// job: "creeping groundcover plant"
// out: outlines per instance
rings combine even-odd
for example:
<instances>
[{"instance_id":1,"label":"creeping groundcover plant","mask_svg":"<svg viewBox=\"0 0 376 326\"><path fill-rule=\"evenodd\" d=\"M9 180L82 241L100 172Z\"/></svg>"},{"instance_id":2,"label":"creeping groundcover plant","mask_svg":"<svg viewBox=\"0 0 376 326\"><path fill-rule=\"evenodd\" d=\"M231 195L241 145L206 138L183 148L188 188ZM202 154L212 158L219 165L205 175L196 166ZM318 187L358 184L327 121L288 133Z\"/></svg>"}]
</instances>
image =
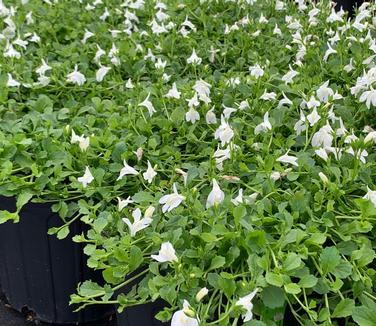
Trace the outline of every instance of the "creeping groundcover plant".
<instances>
[{"instance_id":1,"label":"creeping groundcover plant","mask_svg":"<svg viewBox=\"0 0 376 326\"><path fill-rule=\"evenodd\" d=\"M292 318L302 325L376 325L375 261L376 179L376 5L365 2L351 20L330 1L278 0L121 0L19 0L0 1L2 59L0 75L0 195L17 197L17 212L0 211L0 222L19 220L18 213L26 202L50 202L64 224L49 230L63 239L70 233L71 222L79 220L87 225L87 232L73 236L74 241L83 243L89 267L102 272L105 284L84 281L70 299L78 310L92 304L116 304L120 312L128 307L158 301L166 305L155 317L174 326L219 325L290 325Z\"/></svg>"}]
</instances>

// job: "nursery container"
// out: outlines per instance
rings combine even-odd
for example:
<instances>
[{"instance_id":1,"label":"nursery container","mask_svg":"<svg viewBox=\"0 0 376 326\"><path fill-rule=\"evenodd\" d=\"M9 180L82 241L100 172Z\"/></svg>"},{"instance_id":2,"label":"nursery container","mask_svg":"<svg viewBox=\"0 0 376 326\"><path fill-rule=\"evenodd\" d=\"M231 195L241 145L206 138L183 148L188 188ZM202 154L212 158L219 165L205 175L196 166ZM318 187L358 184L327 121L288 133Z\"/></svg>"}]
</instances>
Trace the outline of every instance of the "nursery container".
<instances>
[{"instance_id":1,"label":"nursery container","mask_svg":"<svg viewBox=\"0 0 376 326\"><path fill-rule=\"evenodd\" d=\"M61 225L60 217L51 211L51 205L30 203L24 206L20 214L20 222L15 224L10 222L0 225L0 284L9 304L15 309L19 311L26 309L32 311L37 320L58 324L77 324L102 319L113 312L113 306L93 306L75 313L73 307L69 306L69 296L76 291L77 283L90 279L101 282L100 274L95 273L87 268L83 251L82 245L74 243L69 237L63 240L59 240L54 236L47 235L47 230L51 227ZM15 198L0 197L0 210L15 211ZM72 234L80 234L83 230L83 225L79 221L72 223L70 227Z\"/></svg>"},{"instance_id":2,"label":"nursery container","mask_svg":"<svg viewBox=\"0 0 376 326\"><path fill-rule=\"evenodd\" d=\"M342 6L343 10L344 10L349 12L350 16L353 16L355 7L359 7L364 1L365 0L335 0L336 5L336 9L338 9L339 10Z\"/></svg>"},{"instance_id":3,"label":"nursery container","mask_svg":"<svg viewBox=\"0 0 376 326\"><path fill-rule=\"evenodd\" d=\"M126 308L122 313L117 313L117 318L118 326L169 326L170 324L169 322L163 323L155 319L155 315L164 308L164 304L161 300L157 302L151 303Z\"/></svg>"}]
</instances>

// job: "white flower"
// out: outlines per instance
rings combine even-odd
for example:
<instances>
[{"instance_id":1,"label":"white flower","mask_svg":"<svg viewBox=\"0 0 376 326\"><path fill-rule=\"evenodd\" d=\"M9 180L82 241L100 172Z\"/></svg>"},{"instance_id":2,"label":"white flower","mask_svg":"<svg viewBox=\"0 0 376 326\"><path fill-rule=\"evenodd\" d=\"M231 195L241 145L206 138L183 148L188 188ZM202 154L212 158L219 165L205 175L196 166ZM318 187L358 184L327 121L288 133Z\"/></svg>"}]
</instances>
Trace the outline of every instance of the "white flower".
<instances>
[{"instance_id":1,"label":"white flower","mask_svg":"<svg viewBox=\"0 0 376 326\"><path fill-rule=\"evenodd\" d=\"M330 81L326 81L323 85L322 84L316 92L318 99L322 102L326 103L329 101L329 97L334 95L334 91L329 87L328 88L329 82Z\"/></svg>"},{"instance_id":2,"label":"white flower","mask_svg":"<svg viewBox=\"0 0 376 326\"><path fill-rule=\"evenodd\" d=\"M126 83L125 86L125 87L129 89L133 89L134 87L133 83L132 82L131 78L129 78Z\"/></svg>"},{"instance_id":3,"label":"white flower","mask_svg":"<svg viewBox=\"0 0 376 326\"><path fill-rule=\"evenodd\" d=\"M109 67L107 67L103 66L99 68L96 73L96 78L97 82L102 82L107 73L109 72L111 68Z\"/></svg>"},{"instance_id":4,"label":"white flower","mask_svg":"<svg viewBox=\"0 0 376 326\"><path fill-rule=\"evenodd\" d=\"M293 82L293 78L297 76L299 73L293 69L292 68L290 64L289 69L290 67L290 71L285 74L282 78L282 81L284 81L286 85Z\"/></svg>"},{"instance_id":5,"label":"white flower","mask_svg":"<svg viewBox=\"0 0 376 326\"><path fill-rule=\"evenodd\" d=\"M209 292L209 291L205 286L204 288L200 289L198 293L196 294L196 298L195 296L197 302L200 302Z\"/></svg>"},{"instance_id":6,"label":"white flower","mask_svg":"<svg viewBox=\"0 0 376 326\"><path fill-rule=\"evenodd\" d=\"M329 157L328 158L328 154L326 150L324 149L326 148L320 148L316 150L315 151L316 155L317 155L323 159L325 161L327 161Z\"/></svg>"},{"instance_id":7,"label":"white flower","mask_svg":"<svg viewBox=\"0 0 376 326\"><path fill-rule=\"evenodd\" d=\"M356 153L352 147L349 147L346 152L354 156L358 159L363 163L365 164L366 163L366 159L368 156L368 152L365 150L357 150Z\"/></svg>"},{"instance_id":8,"label":"white flower","mask_svg":"<svg viewBox=\"0 0 376 326\"><path fill-rule=\"evenodd\" d=\"M175 250L173 246L170 242L165 242L164 244L163 242L159 251L158 255L151 255L151 258L157 261L162 263L167 262L177 262L178 260L178 256L177 258Z\"/></svg>"},{"instance_id":9,"label":"white flower","mask_svg":"<svg viewBox=\"0 0 376 326\"><path fill-rule=\"evenodd\" d=\"M194 313L190 308L189 303L185 300L184 299L183 308L184 309L175 312L172 318L171 322L171 326L199 326L199 321L195 318L193 318L194 314Z\"/></svg>"},{"instance_id":10,"label":"white flower","mask_svg":"<svg viewBox=\"0 0 376 326\"><path fill-rule=\"evenodd\" d=\"M207 199L206 206L207 209L215 205L217 205L223 202L225 196L223 191L220 188L215 178L212 181L212 186L213 184L212 190L209 194Z\"/></svg>"},{"instance_id":11,"label":"white flower","mask_svg":"<svg viewBox=\"0 0 376 326\"><path fill-rule=\"evenodd\" d=\"M211 102L210 97L210 91L211 85L208 83L202 80L198 80L193 87L197 94L199 99L200 100L207 104Z\"/></svg>"},{"instance_id":12,"label":"white flower","mask_svg":"<svg viewBox=\"0 0 376 326\"><path fill-rule=\"evenodd\" d=\"M177 87L175 82L174 82L171 89L168 92L165 96L165 97L170 98L180 99L181 95L181 92L178 91Z\"/></svg>"},{"instance_id":13,"label":"white flower","mask_svg":"<svg viewBox=\"0 0 376 326\"><path fill-rule=\"evenodd\" d=\"M42 65L40 66L35 70L38 75L43 76L44 76L46 72L52 69L45 61L46 60L42 59Z\"/></svg>"},{"instance_id":14,"label":"white flower","mask_svg":"<svg viewBox=\"0 0 376 326\"><path fill-rule=\"evenodd\" d=\"M200 119L200 117L199 112L192 107L191 107L187 113L185 114L185 118L187 122L191 122L193 124L197 121L201 120Z\"/></svg>"},{"instance_id":15,"label":"white flower","mask_svg":"<svg viewBox=\"0 0 376 326\"><path fill-rule=\"evenodd\" d=\"M279 180L282 176L280 172L276 171L275 171L271 173L270 178L271 180L275 181Z\"/></svg>"},{"instance_id":16,"label":"white flower","mask_svg":"<svg viewBox=\"0 0 376 326\"><path fill-rule=\"evenodd\" d=\"M214 106L206 113L205 120L206 118L206 123L209 124L215 124L217 123L217 119L215 114L214 111L215 107Z\"/></svg>"},{"instance_id":17,"label":"white flower","mask_svg":"<svg viewBox=\"0 0 376 326\"><path fill-rule=\"evenodd\" d=\"M264 114L264 118L263 122L256 126L254 131L255 135L257 135L261 133L265 132L272 129L272 126L269 120L269 112L267 112Z\"/></svg>"},{"instance_id":18,"label":"white flower","mask_svg":"<svg viewBox=\"0 0 376 326\"><path fill-rule=\"evenodd\" d=\"M255 66L251 66L249 69L251 76L255 77L257 79L263 76L264 75L264 71L257 63Z\"/></svg>"},{"instance_id":19,"label":"white flower","mask_svg":"<svg viewBox=\"0 0 376 326\"><path fill-rule=\"evenodd\" d=\"M186 99L186 100L188 103L188 107L191 108L199 106L198 95L196 92L193 97L190 99Z\"/></svg>"},{"instance_id":20,"label":"white flower","mask_svg":"<svg viewBox=\"0 0 376 326\"><path fill-rule=\"evenodd\" d=\"M237 206L242 203L243 203L243 190L244 189L240 188L237 197L236 197L232 199L231 200L232 203L236 206Z\"/></svg>"},{"instance_id":21,"label":"white flower","mask_svg":"<svg viewBox=\"0 0 376 326\"><path fill-rule=\"evenodd\" d=\"M227 107L224 105L223 104L224 109L222 113L225 118L228 119L230 118L230 116L232 113L237 111L237 109L229 107Z\"/></svg>"},{"instance_id":22,"label":"white flower","mask_svg":"<svg viewBox=\"0 0 376 326\"><path fill-rule=\"evenodd\" d=\"M75 134L74 130L72 128L71 144L78 143L79 143L79 146L82 151L86 151L90 144L90 138L88 137L84 137L84 135L79 136Z\"/></svg>"},{"instance_id":23,"label":"white flower","mask_svg":"<svg viewBox=\"0 0 376 326\"><path fill-rule=\"evenodd\" d=\"M283 155L278 158L277 159L278 162L287 163L295 166L299 166L297 162L298 158L297 158L293 156L288 155L288 151L287 153Z\"/></svg>"},{"instance_id":24,"label":"white flower","mask_svg":"<svg viewBox=\"0 0 376 326\"><path fill-rule=\"evenodd\" d=\"M226 160L231 158L231 153L229 145L226 149L222 149L218 148L214 154L215 162L216 160L216 165L219 170L222 170L223 168L223 162Z\"/></svg>"},{"instance_id":25,"label":"white flower","mask_svg":"<svg viewBox=\"0 0 376 326\"><path fill-rule=\"evenodd\" d=\"M195 49L194 48L191 55L187 60L187 62L188 64L199 65L201 64L202 60L196 53Z\"/></svg>"},{"instance_id":26,"label":"white flower","mask_svg":"<svg viewBox=\"0 0 376 326\"><path fill-rule=\"evenodd\" d=\"M183 178L184 183L185 187L187 185L188 177L188 173L179 168L176 168L175 171L176 172L182 176Z\"/></svg>"},{"instance_id":27,"label":"white flower","mask_svg":"<svg viewBox=\"0 0 376 326\"><path fill-rule=\"evenodd\" d=\"M276 98L276 93L274 92L267 92L265 88L265 90L263 94L263 95L259 98L267 101L271 100L275 100Z\"/></svg>"},{"instance_id":28,"label":"white flower","mask_svg":"<svg viewBox=\"0 0 376 326\"><path fill-rule=\"evenodd\" d=\"M167 63L167 61L164 61L160 58L158 58L155 64L155 68L157 69L161 69L162 70L166 67Z\"/></svg>"},{"instance_id":29,"label":"white flower","mask_svg":"<svg viewBox=\"0 0 376 326\"><path fill-rule=\"evenodd\" d=\"M94 179L93 175L92 175L88 166L86 166L84 175L83 176L78 178L77 181L81 183L85 189L89 183L90 184Z\"/></svg>"},{"instance_id":30,"label":"white flower","mask_svg":"<svg viewBox=\"0 0 376 326\"><path fill-rule=\"evenodd\" d=\"M80 41L84 44L85 44L87 40L93 36L94 36L94 33L91 32L86 29L85 32L83 39Z\"/></svg>"},{"instance_id":31,"label":"white flower","mask_svg":"<svg viewBox=\"0 0 376 326\"><path fill-rule=\"evenodd\" d=\"M84 75L78 71L78 67L76 64L75 67L74 71L67 75L67 81L78 85L81 86L86 82L86 79Z\"/></svg>"},{"instance_id":32,"label":"white flower","mask_svg":"<svg viewBox=\"0 0 376 326\"><path fill-rule=\"evenodd\" d=\"M14 58L19 59L21 58L21 53L14 49L14 48L11 43L7 44L6 49L5 47L4 57Z\"/></svg>"},{"instance_id":33,"label":"white flower","mask_svg":"<svg viewBox=\"0 0 376 326\"><path fill-rule=\"evenodd\" d=\"M301 110L300 113L300 119L296 122L294 126L294 130L296 131L297 135L299 135L304 131L305 131L307 127L306 124L306 118L303 112Z\"/></svg>"},{"instance_id":34,"label":"white flower","mask_svg":"<svg viewBox=\"0 0 376 326\"><path fill-rule=\"evenodd\" d=\"M118 203L118 210L119 212L130 204L135 202L134 201L130 199L132 198L129 195L125 200L120 198L121 197L117 197Z\"/></svg>"},{"instance_id":35,"label":"white flower","mask_svg":"<svg viewBox=\"0 0 376 326\"><path fill-rule=\"evenodd\" d=\"M143 151L142 147L139 147L134 153L136 156L138 161L139 161L141 160L143 155Z\"/></svg>"},{"instance_id":36,"label":"white flower","mask_svg":"<svg viewBox=\"0 0 376 326\"><path fill-rule=\"evenodd\" d=\"M123 161L124 167L121 169L119 177L118 176L117 181L122 179L125 175L137 175L140 173L133 168L134 167L129 166L125 160Z\"/></svg>"},{"instance_id":37,"label":"white flower","mask_svg":"<svg viewBox=\"0 0 376 326\"><path fill-rule=\"evenodd\" d=\"M95 45L97 46L97 50L94 58L94 62L98 64L100 62L100 58L107 53L101 48L100 47L99 45Z\"/></svg>"},{"instance_id":38,"label":"white flower","mask_svg":"<svg viewBox=\"0 0 376 326\"><path fill-rule=\"evenodd\" d=\"M311 142L313 147L321 147L325 148L327 147L331 147L333 139L333 134L332 136L333 131L329 124L327 124L321 128L320 129L320 130L313 135L312 140Z\"/></svg>"},{"instance_id":39,"label":"white flower","mask_svg":"<svg viewBox=\"0 0 376 326\"><path fill-rule=\"evenodd\" d=\"M21 83L14 79L10 73L8 73L8 77L7 86L10 87L18 87L22 84Z\"/></svg>"},{"instance_id":40,"label":"white flower","mask_svg":"<svg viewBox=\"0 0 376 326\"><path fill-rule=\"evenodd\" d=\"M123 218L123 221L128 225L130 232L131 237L135 237L136 233L144 229L149 226L152 222L152 219L149 217L145 217L141 219L141 210L138 208L132 212L133 222L133 223L127 218Z\"/></svg>"},{"instance_id":41,"label":"white flower","mask_svg":"<svg viewBox=\"0 0 376 326\"><path fill-rule=\"evenodd\" d=\"M247 311L245 312L247 313L243 314L243 321L246 322L252 320L253 316L253 311L252 313L253 308L253 304L252 301L258 291L258 289L257 287L254 291L247 295L239 299L236 303L237 306L240 306Z\"/></svg>"},{"instance_id":42,"label":"white flower","mask_svg":"<svg viewBox=\"0 0 376 326\"><path fill-rule=\"evenodd\" d=\"M320 102L313 96L311 96L309 101L307 103L306 101L307 108L311 109L320 106Z\"/></svg>"},{"instance_id":43,"label":"white flower","mask_svg":"<svg viewBox=\"0 0 376 326\"><path fill-rule=\"evenodd\" d=\"M310 124L310 126L314 126L316 123L320 121L321 117L318 113L316 107L314 107L313 111L306 117L308 121Z\"/></svg>"},{"instance_id":44,"label":"white flower","mask_svg":"<svg viewBox=\"0 0 376 326\"><path fill-rule=\"evenodd\" d=\"M230 142L234 135L234 133L230 126L225 120L224 116L221 116L221 124L217 129L214 135L215 139L219 139L221 141L221 145L223 146Z\"/></svg>"},{"instance_id":45,"label":"white flower","mask_svg":"<svg viewBox=\"0 0 376 326\"><path fill-rule=\"evenodd\" d=\"M281 108L282 106L287 105L289 106L293 104L293 102L286 96L284 92L282 92L283 98L280 100L278 105L277 108Z\"/></svg>"},{"instance_id":46,"label":"white flower","mask_svg":"<svg viewBox=\"0 0 376 326\"><path fill-rule=\"evenodd\" d=\"M275 26L273 30L273 34L276 35L282 35L282 31L281 30L276 23Z\"/></svg>"},{"instance_id":47,"label":"white flower","mask_svg":"<svg viewBox=\"0 0 376 326\"><path fill-rule=\"evenodd\" d=\"M376 208L376 191L372 191L369 187L367 187L367 191L366 195L362 198L368 199L367 200L371 201L371 202Z\"/></svg>"},{"instance_id":48,"label":"white flower","mask_svg":"<svg viewBox=\"0 0 376 326\"><path fill-rule=\"evenodd\" d=\"M149 113L150 117L156 112L156 111L152 103L149 99L150 95L150 93L149 92L146 98L143 102L138 105L139 106L141 106L146 107Z\"/></svg>"},{"instance_id":49,"label":"white flower","mask_svg":"<svg viewBox=\"0 0 376 326\"><path fill-rule=\"evenodd\" d=\"M366 137L365 136L364 143L368 143L370 141L374 141L372 142L376 143L376 131L371 131L371 133L370 131Z\"/></svg>"},{"instance_id":50,"label":"white flower","mask_svg":"<svg viewBox=\"0 0 376 326\"><path fill-rule=\"evenodd\" d=\"M180 205L185 199L185 197L181 195L177 192L176 185L174 182L173 187L173 193L168 195L164 195L164 196L160 198L159 203L163 205L162 210L163 213L168 212L169 212Z\"/></svg>"},{"instance_id":51,"label":"white flower","mask_svg":"<svg viewBox=\"0 0 376 326\"><path fill-rule=\"evenodd\" d=\"M371 90L363 92L359 99L360 102L366 102L366 105L369 110L372 103L372 106L376 106L376 90L374 90L371 86Z\"/></svg>"},{"instance_id":52,"label":"white flower","mask_svg":"<svg viewBox=\"0 0 376 326\"><path fill-rule=\"evenodd\" d=\"M154 178L157 174L156 172L151 165L150 161L148 159L147 165L148 163L148 168L146 172L143 173L143 176L146 181L148 181L149 185L153 180Z\"/></svg>"},{"instance_id":53,"label":"white flower","mask_svg":"<svg viewBox=\"0 0 376 326\"><path fill-rule=\"evenodd\" d=\"M324 59L325 63L327 61L329 56L332 54L336 54L338 52L332 48L329 42L327 42L327 44L328 48L326 52L325 51Z\"/></svg>"}]
</instances>

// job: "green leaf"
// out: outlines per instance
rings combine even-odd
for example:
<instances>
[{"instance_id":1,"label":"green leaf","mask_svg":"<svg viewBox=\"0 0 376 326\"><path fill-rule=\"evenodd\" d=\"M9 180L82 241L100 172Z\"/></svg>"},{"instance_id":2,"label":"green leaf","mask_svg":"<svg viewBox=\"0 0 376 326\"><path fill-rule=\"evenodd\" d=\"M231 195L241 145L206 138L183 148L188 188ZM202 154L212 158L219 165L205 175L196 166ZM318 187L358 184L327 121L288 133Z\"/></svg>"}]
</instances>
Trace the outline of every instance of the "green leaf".
<instances>
[{"instance_id":1,"label":"green leaf","mask_svg":"<svg viewBox=\"0 0 376 326\"><path fill-rule=\"evenodd\" d=\"M0 224L2 224L6 222L11 220L15 223L18 223L19 221L19 214L16 212L12 213L4 210L5 211L0 211Z\"/></svg>"},{"instance_id":2,"label":"green leaf","mask_svg":"<svg viewBox=\"0 0 376 326\"><path fill-rule=\"evenodd\" d=\"M17 202L16 204L17 210L19 213L23 206L29 202L33 195L30 193L26 192L22 192L17 198Z\"/></svg>"},{"instance_id":3,"label":"green leaf","mask_svg":"<svg viewBox=\"0 0 376 326\"><path fill-rule=\"evenodd\" d=\"M267 272L266 275L266 279L267 283L268 283L277 287L280 287L284 284L282 275L271 272Z\"/></svg>"},{"instance_id":4,"label":"green leaf","mask_svg":"<svg viewBox=\"0 0 376 326\"><path fill-rule=\"evenodd\" d=\"M135 270L140 266L143 260L143 254L141 249L137 246L132 246L130 250L130 259L129 266L130 270L134 271Z\"/></svg>"},{"instance_id":5,"label":"green leaf","mask_svg":"<svg viewBox=\"0 0 376 326\"><path fill-rule=\"evenodd\" d=\"M66 238L68 235L70 231L69 230L69 226L67 225L63 227L57 232L57 238L61 240L62 239Z\"/></svg>"},{"instance_id":6,"label":"green leaf","mask_svg":"<svg viewBox=\"0 0 376 326\"><path fill-rule=\"evenodd\" d=\"M228 298L231 298L235 292L236 288L236 286L235 281L231 279L227 279L220 277L218 279L218 285L221 291L223 291Z\"/></svg>"},{"instance_id":7,"label":"green leaf","mask_svg":"<svg viewBox=\"0 0 376 326\"><path fill-rule=\"evenodd\" d=\"M339 264L341 260L338 250L334 246L330 247L324 248L320 256L320 261L322 270L324 274L326 274L335 271L336 268Z\"/></svg>"},{"instance_id":8,"label":"green leaf","mask_svg":"<svg viewBox=\"0 0 376 326\"><path fill-rule=\"evenodd\" d=\"M355 301L351 299L347 298L345 299L340 301L337 305L332 315L332 317L336 318L340 318L347 317L352 315L352 312L355 307Z\"/></svg>"},{"instance_id":9,"label":"green leaf","mask_svg":"<svg viewBox=\"0 0 376 326\"><path fill-rule=\"evenodd\" d=\"M317 284L318 280L314 275L304 275L300 280L298 284L299 284L300 287L305 288L311 288L315 286Z\"/></svg>"},{"instance_id":10,"label":"green leaf","mask_svg":"<svg viewBox=\"0 0 376 326\"><path fill-rule=\"evenodd\" d=\"M359 198L354 200L357 206L358 206L362 213L362 216L366 218L369 217L376 216L376 208L374 204L369 200L364 198Z\"/></svg>"},{"instance_id":11,"label":"green leaf","mask_svg":"<svg viewBox=\"0 0 376 326\"><path fill-rule=\"evenodd\" d=\"M374 311L367 307L363 306L357 306L359 307L355 307L352 313L352 317L356 323L360 326L375 326L376 324L376 316L375 311Z\"/></svg>"},{"instance_id":12,"label":"green leaf","mask_svg":"<svg viewBox=\"0 0 376 326\"><path fill-rule=\"evenodd\" d=\"M238 221L246 215L246 208L243 206L238 206L234 208L233 213L234 218Z\"/></svg>"},{"instance_id":13,"label":"green leaf","mask_svg":"<svg viewBox=\"0 0 376 326\"><path fill-rule=\"evenodd\" d=\"M149 193L144 191L141 191L137 193L131 198L137 203L150 203L155 201L154 197Z\"/></svg>"},{"instance_id":14,"label":"green leaf","mask_svg":"<svg viewBox=\"0 0 376 326\"><path fill-rule=\"evenodd\" d=\"M212 259L211 264L209 270L211 270L219 268L225 265L225 257L221 256L217 256Z\"/></svg>"},{"instance_id":15,"label":"green leaf","mask_svg":"<svg viewBox=\"0 0 376 326\"><path fill-rule=\"evenodd\" d=\"M105 293L104 289L96 283L95 283L91 281L85 281L80 285L78 289L78 293L82 296L97 296L104 295Z\"/></svg>"},{"instance_id":16,"label":"green leaf","mask_svg":"<svg viewBox=\"0 0 376 326\"><path fill-rule=\"evenodd\" d=\"M262 300L265 305L266 306L272 309L280 307L283 307L285 303L285 298L284 293L282 289L274 286L269 286L265 288L264 288L262 292Z\"/></svg>"},{"instance_id":17,"label":"green leaf","mask_svg":"<svg viewBox=\"0 0 376 326\"><path fill-rule=\"evenodd\" d=\"M201 239L206 242L209 243L217 241L217 240L216 236L211 233L202 233L200 236Z\"/></svg>"},{"instance_id":18,"label":"green leaf","mask_svg":"<svg viewBox=\"0 0 376 326\"><path fill-rule=\"evenodd\" d=\"M299 294L301 291L301 289L298 284L294 283L290 283L286 285L284 285L284 288L287 293L294 294Z\"/></svg>"},{"instance_id":19,"label":"green leaf","mask_svg":"<svg viewBox=\"0 0 376 326\"><path fill-rule=\"evenodd\" d=\"M301 259L297 254L293 253L288 253L283 263L283 270L286 272L291 271L300 267L301 263Z\"/></svg>"}]
</instances>

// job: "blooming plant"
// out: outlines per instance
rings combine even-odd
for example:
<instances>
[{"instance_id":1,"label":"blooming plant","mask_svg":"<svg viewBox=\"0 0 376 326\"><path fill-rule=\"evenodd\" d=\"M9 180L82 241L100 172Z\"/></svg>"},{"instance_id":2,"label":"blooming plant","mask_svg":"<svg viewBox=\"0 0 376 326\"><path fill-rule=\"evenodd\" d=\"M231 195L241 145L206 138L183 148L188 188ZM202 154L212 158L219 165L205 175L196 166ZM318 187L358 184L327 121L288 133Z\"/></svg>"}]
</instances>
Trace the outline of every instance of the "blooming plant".
<instances>
[{"instance_id":1,"label":"blooming plant","mask_svg":"<svg viewBox=\"0 0 376 326\"><path fill-rule=\"evenodd\" d=\"M331 1L231 0L102 1L24 0L0 2L3 55L0 80L1 115L0 130L0 195L17 196L17 212L0 212L0 222L18 219L18 212L29 200L51 202L64 224L49 231L61 238L67 237L71 223L79 219L90 227L86 234L74 235L74 241L84 243L89 267L102 271L105 285L87 281L80 285L70 301L81 308L91 304L118 304L120 309L162 299L166 307L155 316L174 325L281 325L289 313L302 325L376 325L375 259L374 223L376 218L375 91L376 73L375 4L363 3L353 20L348 20L345 11L336 12Z\"/></svg>"}]
</instances>

